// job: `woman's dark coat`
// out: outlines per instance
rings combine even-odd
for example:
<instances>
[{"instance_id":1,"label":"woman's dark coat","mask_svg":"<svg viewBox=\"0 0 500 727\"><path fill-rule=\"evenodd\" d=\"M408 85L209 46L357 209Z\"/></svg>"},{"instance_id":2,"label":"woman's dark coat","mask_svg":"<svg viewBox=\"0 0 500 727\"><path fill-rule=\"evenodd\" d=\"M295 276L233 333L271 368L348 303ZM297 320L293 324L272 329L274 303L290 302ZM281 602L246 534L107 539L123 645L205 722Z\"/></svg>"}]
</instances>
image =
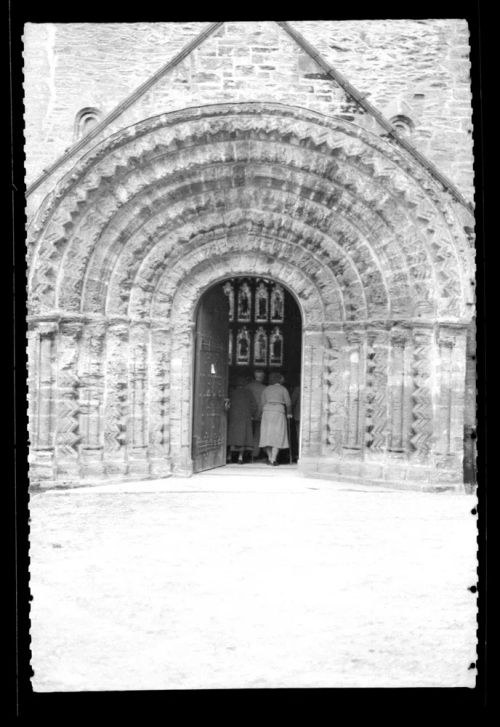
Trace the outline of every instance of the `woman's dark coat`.
<instances>
[{"instance_id":1,"label":"woman's dark coat","mask_svg":"<svg viewBox=\"0 0 500 727\"><path fill-rule=\"evenodd\" d=\"M227 444L230 446L245 447L249 449L253 449L253 438L252 419L256 417L258 408L252 393L247 389L242 386L233 389L230 395L231 403L228 416L228 427Z\"/></svg>"}]
</instances>

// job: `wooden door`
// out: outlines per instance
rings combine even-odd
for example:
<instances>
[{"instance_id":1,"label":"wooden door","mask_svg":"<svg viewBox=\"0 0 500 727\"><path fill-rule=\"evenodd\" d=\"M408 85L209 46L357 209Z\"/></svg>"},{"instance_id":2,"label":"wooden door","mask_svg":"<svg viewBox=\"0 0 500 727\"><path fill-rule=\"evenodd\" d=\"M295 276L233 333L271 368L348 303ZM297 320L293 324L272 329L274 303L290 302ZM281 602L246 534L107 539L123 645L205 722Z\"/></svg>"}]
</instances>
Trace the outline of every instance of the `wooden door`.
<instances>
[{"instance_id":1,"label":"wooden door","mask_svg":"<svg viewBox=\"0 0 500 727\"><path fill-rule=\"evenodd\" d=\"M228 386L228 357L229 313L228 300L221 287L217 286L206 293L200 301L196 321L194 381L193 434L192 443L193 471L198 472L225 465L226 461L226 446L227 424L226 406Z\"/></svg>"}]
</instances>

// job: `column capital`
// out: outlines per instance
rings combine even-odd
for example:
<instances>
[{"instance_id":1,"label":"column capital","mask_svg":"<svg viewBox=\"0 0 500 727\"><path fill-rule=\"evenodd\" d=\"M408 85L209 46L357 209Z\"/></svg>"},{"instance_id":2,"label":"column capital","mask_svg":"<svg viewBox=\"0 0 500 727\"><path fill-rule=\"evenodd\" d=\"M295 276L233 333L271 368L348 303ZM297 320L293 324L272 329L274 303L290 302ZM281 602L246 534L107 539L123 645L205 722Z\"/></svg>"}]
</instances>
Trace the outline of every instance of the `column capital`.
<instances>
[{"instance_id":1,"label":"column capital","mask_svg":"<svg viewBox=\"0 0 500 727\"><path fill-rule=\"evenodd\" d=\"M53 335L57 332L59 327L57 321L46 321L42 322L32 322L30 325L32 326L32 330L37 332L43 337L47 337Z\"/></svg>"},{"instance_id":2,"label":"column capital","mask_svg":"<svg viewBox=\"0 0 500 727\"><path fill-rule=\"evenodd\" d=\"M60 334L70 336L75 338L79 338L82 332L84 326L84 322L80 319L80 320L65 319L60 321L59 326Z\"/></svg>"},{"instance_id":3,"label":"column capital","mask_svg":"<svg viewBox=\"0 0 500 727\"><path fill-rule=\"evenodd\" d=\"M390 328L390 338L392 343L396 345L403 345L407 343L411 340L411 328L404 326L396 325Z\"/></svg>"},{"instance_id":4,"label":"column capital","mask_svg":"<svg viewBox=\"0 0 500 727\"><path fill-rule=\"evenodd\" d=\"M362 343L364 341L366 332L363 328L359 329L346 328L345 333L348 344L353 345Z\"/></svg>"},{"instance_id":5,"label":"column capital","mask_svg":"<svg viewBox=\"0 0 500 727\"><path fill-rule=\"evenodd\" d=\"M453 348L456 342L456 334L453 330L439 328L438 332L437 339L439 346L449 348Z\"/></svg>"}]
</instances>

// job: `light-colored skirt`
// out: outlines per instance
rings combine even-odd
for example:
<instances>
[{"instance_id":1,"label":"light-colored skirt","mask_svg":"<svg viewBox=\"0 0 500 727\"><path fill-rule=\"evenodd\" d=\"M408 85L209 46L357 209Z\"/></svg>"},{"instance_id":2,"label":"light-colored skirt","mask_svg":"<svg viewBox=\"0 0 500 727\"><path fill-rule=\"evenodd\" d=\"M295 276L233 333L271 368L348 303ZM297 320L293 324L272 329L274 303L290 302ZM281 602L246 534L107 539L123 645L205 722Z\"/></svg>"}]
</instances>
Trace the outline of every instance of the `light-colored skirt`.
<instances>
[{"instance_id":1,"label":"light-colored skirt","mask_svg":"<svg viewBox=\"0 0 500 727\"><path fill-rule=\"evenodd\" d=\"M262 447L271 446L269 447L285 448L289 447L286 416L284 412L276 409L268 410L264 406L261 423L260 439L259 446Z\"/></svg>"}]
</instances>

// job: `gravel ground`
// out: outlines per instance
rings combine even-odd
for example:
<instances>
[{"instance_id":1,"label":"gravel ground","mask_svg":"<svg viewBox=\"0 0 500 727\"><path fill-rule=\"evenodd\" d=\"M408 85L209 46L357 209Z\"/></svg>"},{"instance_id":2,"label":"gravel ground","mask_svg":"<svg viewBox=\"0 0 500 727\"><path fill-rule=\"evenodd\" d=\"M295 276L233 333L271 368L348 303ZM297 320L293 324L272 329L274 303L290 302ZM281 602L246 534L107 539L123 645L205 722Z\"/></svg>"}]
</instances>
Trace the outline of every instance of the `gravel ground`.
<instances>
[{"instance_id":1,"label":"gravel ground","mask_svg":"<svg viewBox=\"0 0 500 727\"><path fill-rule=\"evenodd\" d=\"M34 691L56 691L284 687L474 687L475 671L467 667L476 660L476 598L467 588L476 582L476 519L471 514L476 498L463 494L408 492L300 478L292 468L261 468L234 475L234 467L189 478L44 492L31 495L32 662Z\"/></svg>"}]
</instances>

